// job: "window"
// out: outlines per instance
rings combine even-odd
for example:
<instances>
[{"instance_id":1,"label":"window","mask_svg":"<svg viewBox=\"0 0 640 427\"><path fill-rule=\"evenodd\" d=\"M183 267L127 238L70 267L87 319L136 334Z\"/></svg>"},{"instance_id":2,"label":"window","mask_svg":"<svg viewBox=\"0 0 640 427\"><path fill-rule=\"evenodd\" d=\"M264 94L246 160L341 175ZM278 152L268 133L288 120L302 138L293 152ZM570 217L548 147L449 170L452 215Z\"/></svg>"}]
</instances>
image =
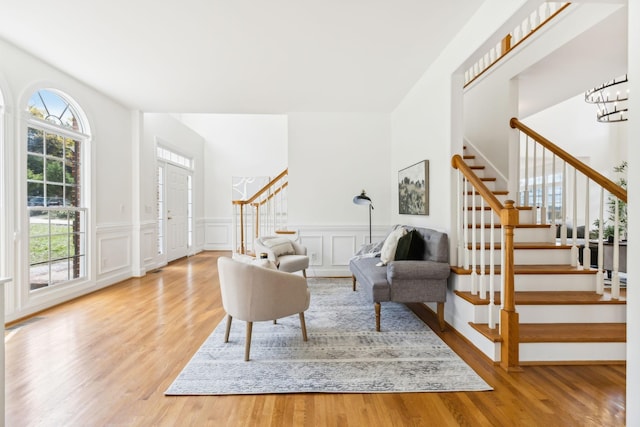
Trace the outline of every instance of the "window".
<instances>
[{"instance_id":1,"label":"window","mask_svg":"<svg viewBox=\"0 0 640 427\"><path fill-rule=\"evenodd\" d=\"M31 291L86 277L86 230L87 214L83 198L83 147L88 137L82 133L83 127L76 110L63 96L50 90L40 90L33 94L27 107L31 117L28 122L26 147L27 193L27 205L29 228L29 282Z\"/></svg>"}]
</instances>

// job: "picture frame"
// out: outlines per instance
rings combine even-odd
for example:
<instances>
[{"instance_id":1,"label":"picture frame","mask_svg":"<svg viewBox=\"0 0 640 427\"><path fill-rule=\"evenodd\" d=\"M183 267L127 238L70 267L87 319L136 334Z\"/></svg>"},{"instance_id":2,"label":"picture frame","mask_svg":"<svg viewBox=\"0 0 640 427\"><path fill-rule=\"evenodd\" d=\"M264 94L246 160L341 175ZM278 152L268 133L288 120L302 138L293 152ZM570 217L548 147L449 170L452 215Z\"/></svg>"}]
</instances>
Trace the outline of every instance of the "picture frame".
<instances>
[{"instance_id":1,"label":"picture frame","mask_svg":"<svg viewBox=\"0 0 640 427\"><path fill-rule=\"evenodd\" d=\"M429 215L429 160L424 160L398 171L398 186L399 214L414 215Z\"/></svg>"}]
</instances>

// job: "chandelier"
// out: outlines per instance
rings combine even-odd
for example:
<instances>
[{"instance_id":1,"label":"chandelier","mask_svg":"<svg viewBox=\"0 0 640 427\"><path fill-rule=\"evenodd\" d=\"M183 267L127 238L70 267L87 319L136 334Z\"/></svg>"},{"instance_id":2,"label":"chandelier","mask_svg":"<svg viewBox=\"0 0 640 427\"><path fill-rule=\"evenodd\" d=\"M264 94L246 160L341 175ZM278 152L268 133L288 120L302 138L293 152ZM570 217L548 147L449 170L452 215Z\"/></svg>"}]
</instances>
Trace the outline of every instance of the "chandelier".
<instances>
[{"instance_id":1,"label":"chandelier","mask_svg":"<svg viewBox=\"0 0 640 427\"><path fill-rule=\"evenodd\" d=\"M626 75L612 80L598 87L591 89L585 93L585 102L597 105L597 121L604 123L620 122L628 120L628 111L627 102L629 98L628 80Z\"/></svg>"}]
</instances>

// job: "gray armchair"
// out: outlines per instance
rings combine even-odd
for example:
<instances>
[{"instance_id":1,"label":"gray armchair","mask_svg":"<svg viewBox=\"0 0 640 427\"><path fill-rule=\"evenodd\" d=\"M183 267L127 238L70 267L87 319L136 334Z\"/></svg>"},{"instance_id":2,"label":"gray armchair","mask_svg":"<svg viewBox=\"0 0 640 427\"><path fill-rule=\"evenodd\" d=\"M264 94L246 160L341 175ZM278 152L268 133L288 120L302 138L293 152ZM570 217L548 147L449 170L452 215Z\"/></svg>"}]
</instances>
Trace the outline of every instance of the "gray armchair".
<instances>
[{"instance_id":1,"label":"gray armchair","mask_svg":"<svg viewBox=\"0 0 640 427\"><path fill-rule=\"evenodd\" d=\"M300 276L234 260L222 256L218 261L218 270L223 308L227 314L227 322L224 343L228 342L232 320L234 318L246 321L245 356L245 361L249 361L252 327L254 321L262 321L275 320L298 313L302 330L303 340L307 342L307 336L304 312L308 309L310 302L310 292L307 286L306 279Z\"/></svg>"},{"instance_id":2,"label":"gray armchair","mask_svg":"<svg viewBox=\"0 0 640 427\"><path fill-rule=\"evenodd\" d=\"M274 236L267 236L265 237L257 238L254 243L255 252L257 257L262 253L267 253L268 259L274 262L280 271L292 273L298 271L302 271L303 276L306 277L306 270L309 266L309 258L307 255L307 248L296 242L284 237Z\"/></svg>"}]
</instances>

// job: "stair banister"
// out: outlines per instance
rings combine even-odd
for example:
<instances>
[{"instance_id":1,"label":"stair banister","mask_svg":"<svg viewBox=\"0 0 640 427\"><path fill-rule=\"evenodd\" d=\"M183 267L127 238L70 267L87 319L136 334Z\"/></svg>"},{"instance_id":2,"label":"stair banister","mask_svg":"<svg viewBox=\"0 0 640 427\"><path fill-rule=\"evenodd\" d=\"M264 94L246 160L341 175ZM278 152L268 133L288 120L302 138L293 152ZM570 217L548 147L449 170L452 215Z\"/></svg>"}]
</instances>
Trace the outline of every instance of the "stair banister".
<instances>
[{"instance_id":1,"label":"stair banister","mask_svg":"<svg viewBox=\"0 0 640 427\"><path fill-rule=\"evenodd\" d=\"M613 299L619 299L620 285L619 270L619 229L618 206L619 201L627 202L627 193L626 189L612 181L568 153L521 122L517 118L513 118L509 121L511 127L520 131L526 135L526 142L530 138L552 152L563 161L562 214L561 243L566 245L566 206L567 164L573 167L573 210L572 214L573 222L571 264L576 267L578 263L577 232L577 172L580 172L586 179L585 228L584 238L588 243L589 237L589 203L588 199L589 187L591 182L601 187L599 228L598 233L598 263L597 282L595 291L601 294L604 286L603 245L603 221L604 189L614 197L614 225L611 294ZM590 269L590 254L587 242L583 253L583 265L578 268Z\"/></svg>"},{"instance_id":2,"label":"stair banister","mask_svg":"<svg viewBox=\"0 0 640 427\"><path fill-rule=\"evenodd\" d=\"M519 370L519 316L515 309L514 268L514 228L519 222L519 213L512 200L507 200L504 206L465 162L460 155L454 155L452 159L452 166L460 171L464 177L473 187L471 194L474 199L476 194L480 195L488 204L494 212L498 213L502 227L502 249L503 263L501 269L501 275L503 280L502 307L500 314L500 334L502 339L500 367L508 371ZM471 265L472 273L477 269L477 265ZM475 213L472 218L475 218Z\"/></svg>"},{"instance_id":3,"label":"stair banister","mask_svg":"<svg viewBox=\"0 0 640 427\"><path fill-rule=\"evenodd\" d=\"M511 128L517 129L529 136L572 166L595 182L616 197L627 203L627 191L584 163L572 156L567 152L525 125L516 118L511 118L510 123Z\"/></svg>"},{"instance_id":4,"label":"stair banister","mask_svg":"<svg viewBox=\"0 0 640 427\"><path fill-rule=\"evenodd\" d=\"M244 254L249 252L249 247L246 241L248 237L256 238L261 235L272 234L276 232L278 226L285 226L284 219L285 212L279 212L278 209L284 209L283 194L288 185L286 178L288 175L288 169L285 170L272 179L252 196L246 200L232 200L234 211L233 219L234 223L234 239L236 239L239 230L240 237L239 242L234 240L234 250ZM253 248L253 242L251 242L251 251Z\"/></svg>"}]
</instances>

